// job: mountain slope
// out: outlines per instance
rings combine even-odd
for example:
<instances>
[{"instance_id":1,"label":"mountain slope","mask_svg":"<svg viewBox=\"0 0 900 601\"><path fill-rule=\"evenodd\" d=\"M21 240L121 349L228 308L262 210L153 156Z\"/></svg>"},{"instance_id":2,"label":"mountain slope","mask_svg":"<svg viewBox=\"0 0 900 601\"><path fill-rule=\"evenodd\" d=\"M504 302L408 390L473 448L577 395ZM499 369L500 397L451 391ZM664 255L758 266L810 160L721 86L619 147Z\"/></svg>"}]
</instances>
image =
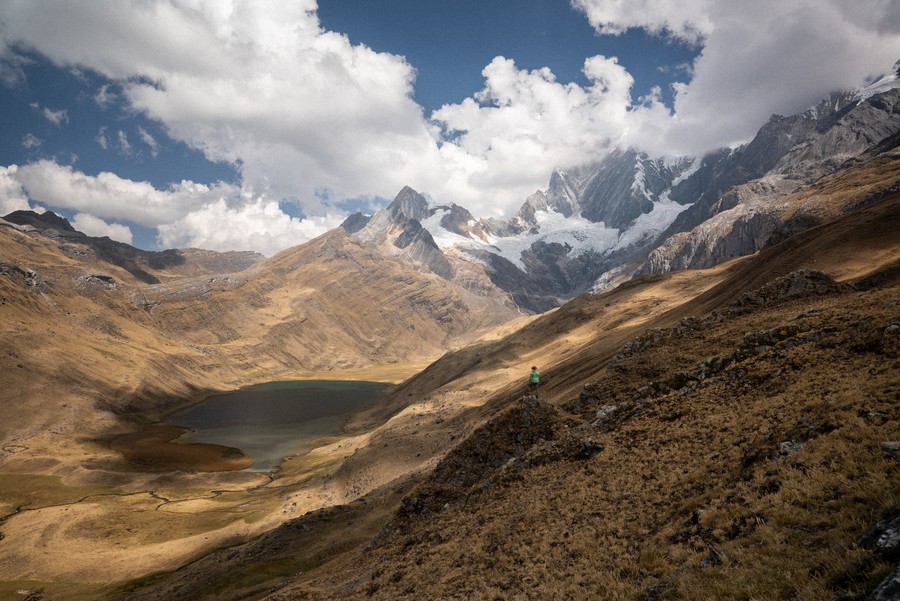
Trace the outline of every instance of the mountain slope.
<instances>
[{"instance_id":1,"label":"mountain slope","mask_svg":"<svg viewBox=\"0 0 900 601\"><path fill-rule=\"evenodd\" d=\"M276 474L226 470L243 468L243 454L227 445L191 445L169 441L181 430L153 425L171 412L211 395L255 383L306 377L396 380L409 374L413 367L519 314L493 299L476 296L435 275L420 273L398 259L388 259L338 230L237 273L178 278L169 274L164 282L148 285L129 269L77 251L70 239L46 234L33 228L0 221L0 377L4 406L0 435L0 598L28 589L37 577L53 599L98 599L106 584L177 566L218 546L265 532L297 512L333 503L325 492L287 502L286 493L344 457L343 451L326 448L313 457L284 463ZM190 469L141 464L118 452L125 445L177 455Z\"/></svg>"},{"instance_id":2,"label":"mountain slope","mask_svg":"<svg viewBox=\"0 0 900 601\"><path fill-rule=\"evenodd\" d=\"M475 296L435 276L423 275L397 260L388 260L338 231L236 273L177 278L169 274L166 282L146 286L130 265L121 266L90 253L72 252L71 239L8 223L0 223L0 284L3 298L2 383L22 409L4 423L4 436L13 436L22 425L16 420L44 419L77 413L88 423L95 405L149 417L199 394L197 388L228 389L255 379L265 379L292 372L332 369L437 355L480 331L515 317L516 312L491 299ZM58 389L52 396L68 408L64 411L35 411L35 389ZM207 266L216 258L202 257Z\"/></svg>"},{"instance_id":3,"label":"mountain slope","mask_svg":"<svg viewBox=\"0 0 900 601\"><path fill-rule=\"evenodd\" d=\"M405 258L450 280L463 269L470 275L479 271L480 290L488 283L528 311L543 312L588 289L601 290L632 276L689 268L706 268L724 260L752 253L769 243L822 222L815 186L863 160L873 161L870 169L883 180L876 185L889 192L897 182L894 167L876 159L880 156L895 157L900 131L900 77L893 73L866 89L832 93L804 112L789 116L773 115L750 142L740 148L719 150L701 158L654 158L632 149L613 151L601 161L573 169L553 171L548 189L531 195L507 223L492 219L475 220L467 210L454 204L438 206L406 187L389 207L375 214L364 228L353 234L363 241L376 243L387 255ZM831 212L852 210L859 204L849 199L845 209L827 208Z\"/></svg>"},{"instance_id":4,"label":"mountain slope","mask_svg":"<svg viewBox=\"0 0 900 601\"><path fill-rule=\"evenodd\" d=\"M346 599L568 597L647 599L834 597L863 598L890 572L890 558L855 545L877 522L900 515L895 497L883 493L898 486L894 462L880 444L900 437L896 412L897 294L900 289L900 194L864 209L807 231L757 254L707 271L689 271L637 279L604 294L585 295L499 339L486 339L441 358L349 425L361 432L350 444L355 451L320 483L347 506L301 516L261 539L215 553L132 595L134 599L164 599L175 591L209 599L226 584L231 597ZM542 405L520 403L529 364L543 368ZM837 281L812 269L835 273Z\"/></svg>"},{"instance_id":5,"label":"mountain slope","mask_svg":"<svg viewBox=\"0 0 900 601\"><path fill-rule=\"evenodd\" d=\"M198 249L172 249L159 252L141 250L124 243L114 241L106 237L101 238L88 236L74 229L67 220L48 211L40 215L32 211L14 211L3 218L6 222L34 228L50 238L57 240L63 252L84 261L100 261L121 267L143 283L152 284L175 277L240 272L265 258L258 253L247 251L236 251L220 253Z\"/></svg>"},{"instance_id":6,"label":"mountain slope","mask_svg":"<svg viewBox=\"0 0 900 601\"><path fill-rule=\"evenodd\" d=\"M553 427L548 441L510 453L500 425L524 387L516 382L498 390L480 409L469 410L484 427L438 464L458 467L440 471L407 496L393 520L371 547L347 563L335 562L270 599L316 591L324 598L410 598L426 596L572 596L642 598L655 590L677 599L721 598L726 595L778 598L827 590L863 598L891 569L886 558L852 546L879 521L900 516L897 500L882 493L900 484L880 443L900 437L896 412L897 294L900 284L900 235L893 226L900 215L900 196L811 231L729 267L718 284L623 336L594 327L594 341L560 357L580 328L625 300L652 297L657 281L637 280L626 289L572 302L495 347L496 354L511 348L521 366L553 357L544 373L548 383L542 396L570 410L576 421ZM800 271L813 266L859 280L858 290ZM472 365L473 353L492 366L490 346L454 359L459 366ZM783 581L776 577L786 564L806 576ZM458 377L480 382L477 363ZM441 372L453 373L438 362L416 380ZM519 440L528 432L525 420L509 434ZM591 439L603 450L583 451ZM465 473L470 485L453 484ZM460 387L450 375L447 386Z\"/></svg>"},{"instance_id":7,"label":"mountain slope","mask_svg":"<svg viewBox=\"0 0 900 601\"><path fill-rule=\"evenodd\" d=\"M634 272L638 275L658 274L675 270L705 268L735 257L748 255L791 235L870 205L900 190L900 151L892 150L872 158L851 163L822 178L813 185L786 196L767 178L733 188L718 202L716 214L691 230L671 236L649 253L645 262Z\"/></svg>"}]
</instances>

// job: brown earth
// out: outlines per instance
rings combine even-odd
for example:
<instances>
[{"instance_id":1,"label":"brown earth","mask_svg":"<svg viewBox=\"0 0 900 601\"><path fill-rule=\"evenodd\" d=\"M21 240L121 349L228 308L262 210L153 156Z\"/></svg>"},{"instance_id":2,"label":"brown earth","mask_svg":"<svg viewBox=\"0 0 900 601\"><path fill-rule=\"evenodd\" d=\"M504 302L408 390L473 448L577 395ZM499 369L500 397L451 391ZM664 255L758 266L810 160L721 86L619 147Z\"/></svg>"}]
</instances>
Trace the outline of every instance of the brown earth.
<instances>
[{"instance_id":1,"label":"brown earth","mask_svg":"<svg viewBox=\"0 0 900 601\"><path fill-rule=\"evenodd\" d=\"M109 446L112 450L121 453L130 464L138 469L149 471L169 471L183 469L212 472L238 470L244 469L252 465L253 460L239 449L215 444L197 443L185 443L176 441L187 429L163 424L154 424L136 432L131 432L117 436L110 441Z\"/></svg>"},{"instance_id":2,"label":"brown earth","mask_svg":"<svg viewBox=\"0 0 900 601\"><path fill-rule=\"evenodd\" d=\"M767 598L861 598L887 570L886 559L854 542L880 518L897 515L895 462L880 451L880 442L897 439L897 358L892 326L898 323L898 197L894 195L746 258L706 270L639 279L602 295L582 296L553 312L489 330L518 314L497 299L478 297L375 254L338 231L237 274L178 279L147 287L113 266L87 265L37 233L0 225L0 388L5 392L0 444L0 596L64 599L291 598ZM135 430L205 395L265 380L318 375L336 370L400 384L380 404L352 418L345 434L286 461L275 473L136 471L102 441ZM524 379L533 363L544 373L539 414L553 427L536 434L522 425ZM617 405L606 423L596 413L603 405Z\"/></svg>"},{"instance_id":3,"label":"brown earth","mask_svg":"<svg viewBox=\"0 0 900 601\"><path fill-rule=\"evenodd\" d=\"M176 277L189 268L179 263L174 273L146 268L165 283L147 286L122 267L97 261L96 254L76 241L55 239L30 228L0 223L0 384L4 414L0 426L0 598L40 587L56 598L95 599L109 584L177 566L220 545L263 533L290 517L333 503L330 492L302 492L304 483L353 451L339 444L286 462L275 475L204 470L239 470L248 461L235 449L167 442L168 432L145 440L133 434L173 411L214 394L269 380L327 377L400 382L443 352L519 314L496 299L479 297L372 252L338 231L235 274L206 273L196 277ZM198 260L209 266L215 262L205 255Z\"/></svg>"},{"instance_id":4,"label":"brown earth","mask_svg":"<svg viewBox=\"0 0 900 601\"><path fill-rule=\"evenodd\" d=\"M891 569L891 559L857 543L879 520L900 516L896 459L881 450L881 443L900 439L897 381L900 322L900 197L895 195L868 208L795 237L753 256L706 271L640 279L602 295L584 296L506 336L486 340L448 354L397 388L384 404L358 415L352 424L361 433L356 450L321 482L345 506L307 514L254 541L221 551L156 581L135 586L131 599L165 599L175 594L204 599L497 598L508 599L863 599ZM540 364L546 380L538 413L521 402L527 366Z\"/></svg>"}]
</instances>

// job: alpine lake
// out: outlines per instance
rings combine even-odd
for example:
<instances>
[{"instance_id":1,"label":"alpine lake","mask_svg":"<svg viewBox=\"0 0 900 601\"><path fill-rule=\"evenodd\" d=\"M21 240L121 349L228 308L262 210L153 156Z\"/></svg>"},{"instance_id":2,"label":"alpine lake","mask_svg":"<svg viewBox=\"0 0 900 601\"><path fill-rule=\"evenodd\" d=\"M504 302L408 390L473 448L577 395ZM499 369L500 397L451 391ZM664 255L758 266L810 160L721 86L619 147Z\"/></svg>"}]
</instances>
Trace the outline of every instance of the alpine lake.
<instances>
[{"instance_id":1,"label":"alpine lake","mask_svg":"<svg viewBox=\"0 0 900 601\"><path fill-rule=\"evenodd\" d=\"M284 458L311 450L319 440L340 434L345 421L354 412L364 409L376 401L389 385L383 383L363 381L304 380L273 382L251 386L226 394L211 396L199 403L170 415L165 423L149 426L138 432L118 437L111 445L136 467L155 470L185 469L203 471L222 471L239 469L266 472L276 469Z\"/></svg>"}]
</instances>

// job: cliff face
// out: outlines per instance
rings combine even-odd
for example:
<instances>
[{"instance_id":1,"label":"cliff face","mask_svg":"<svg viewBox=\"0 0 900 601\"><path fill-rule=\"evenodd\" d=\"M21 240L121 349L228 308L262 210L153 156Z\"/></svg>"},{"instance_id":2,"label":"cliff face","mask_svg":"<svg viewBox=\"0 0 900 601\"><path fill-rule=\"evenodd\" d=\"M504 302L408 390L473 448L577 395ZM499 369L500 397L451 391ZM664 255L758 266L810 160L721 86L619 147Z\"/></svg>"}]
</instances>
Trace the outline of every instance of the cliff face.
<instances>
[{"instance_id":1,"label":"cliff face","mask_svg":"<svg viewBox=\"0 0 900 601\"><path fill-rule=\"evenodd\" d=\"M865 99L847 93L831 95L801 114L789 118L774 116L747 147L729 153L708 157L699 171L672 191L672 196L684 198L706 188L691 207L680 215L662 236L636 273L640 275L663 273L675 269L709 267L725 259L755 252L790 233L814 226L824 219L855 210L889 194L900 186L896 165L900 126L900 89L892 89ZM822 192L843 186L845 194L825 198Z\"/></svg>"},{"instance_id":2,"label":"cliff face","mask_svg":"<svg viewBox=\"0 0 900 601\"><path fill-rule=\"evenodd\" d=\"M386 255L399 258L448 280L453 278L453 269L428 230L422 227L421 221L431 216L427 200L411 188L405 187L388 207L377 212L364 226L352 234L361 241L372 244L382 250Z\"/></svg>"}]
</instances>

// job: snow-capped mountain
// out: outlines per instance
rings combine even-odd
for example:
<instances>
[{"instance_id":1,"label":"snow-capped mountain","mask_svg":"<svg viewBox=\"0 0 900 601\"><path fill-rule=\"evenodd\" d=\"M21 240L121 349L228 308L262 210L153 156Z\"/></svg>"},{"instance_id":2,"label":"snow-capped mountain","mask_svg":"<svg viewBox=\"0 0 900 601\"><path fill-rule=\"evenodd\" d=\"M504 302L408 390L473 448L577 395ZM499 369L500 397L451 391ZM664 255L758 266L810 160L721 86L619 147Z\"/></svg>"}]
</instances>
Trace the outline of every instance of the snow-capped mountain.
<instances>
[{"instance_id":1,"label":"snow-capped mountain","mask_svg":"<svg viewBox=\"0 0 900 601\"><path fill-rule=\"evenodd\" d=\"M386 254L414 262L447 279L455 279L458 270L471 282L472 262L482 269L484 277L477 279L477 288L484 290L486 280L527 310L544 311L589 288L600 275L614 267L617 260L647 251L644 246L656 238L687 207L668 198L672 184L691 172L692 159L667 160L655 159L633 150L616 152L594 165L570 171L555 170L547 190L537 192L525 201L515 217L506 222L475 219L468 210L455 204L435 205L409 187L404 188L390 205L367 220L361 215L350 216L343 227L360 240L376 245Z\"/></svg>"},{"instance_id":2,"label":"snow-capped mountain","mask_svg":"<svg viewBox=\"0 0 900 601\"><path fill-rule=\"evenodd\" d=\"M832 93L802 113L787 117L774 115L749 144L736 149L718 152L705 157L696 173L673 189L672 196L682 201L695 200L653 244L654 249L635 275L652 274L687 268L705 268L727 259L753 253L782 236L818 225L831 209L816 207L817 197L803 198L791 203L784 201L827 176L837 173L861 160L890 153L900 145L900 76L896 73L855 92ZM884 190L870 194L870 202L897 186L889 182L881 186Z\"/></svg>"},{"instance_id":3,"label":"snow-capped mountain","mask_svg":"<svg viewBox=\"0 0 900 601\"><path fill-rule=\"evenodd\" d=\"M632 275L658 273L674 269L707 267L719 261L758 250L778 231L784 232L785 209L775 201L806 187L855 158L895 148L900 140L900 74L894 73L861 90L830 94L804 112L789 116L773 115L748 144L735 149L724 149L701 157L655 158L633 149L616 150L598 162L575 169L553 171L547 189L533 193L510 220L476 219L467 209L453 203L437 205L409 187L403 189L389 206L369 218L356 214L342 226L360 240L376 245L386 254L410 261L444 278L453 280L482 295L505 294L524 310L544 311L585 290L603 288ZM807 221L796 219L789 226L795 229Z\"/></svg>"}]
</instances>

